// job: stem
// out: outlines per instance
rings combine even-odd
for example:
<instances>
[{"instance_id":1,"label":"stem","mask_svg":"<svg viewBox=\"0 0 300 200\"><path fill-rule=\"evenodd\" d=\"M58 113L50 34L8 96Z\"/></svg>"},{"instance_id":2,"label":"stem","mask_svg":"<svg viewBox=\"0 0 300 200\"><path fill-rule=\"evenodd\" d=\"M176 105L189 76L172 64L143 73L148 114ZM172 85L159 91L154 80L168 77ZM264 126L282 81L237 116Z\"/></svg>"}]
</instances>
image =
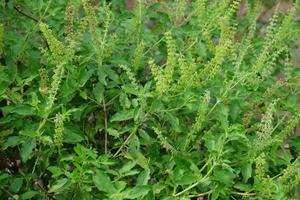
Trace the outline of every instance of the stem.
<instances>
[{"instance_id":1,"label":"stem","mask_svg":"<svg viewBox=\"0 0 300 200\"><path fill-rule=\"evenodd\" d=\"M31 174L34 174L36 168L39 158L39 156L38 156L35 161ZM41 152L41 148L39 148L39 152Z\"/></svg>"},{"instance_id":2,"label":"stem","mask_svg":"<svg viewBox=\"0 0 300 200\"><path fill-rule=\"evenodd\" d=\"M105 99L103 98L102 104L103 102L104 117L105 128L104 131L105 135L105 139L104 144L105 153L106 155L108 151L107 147L108 139L107 128L108 130L107 114Z\"/></svg>"},{"instance_id":3,"label":"stem","mask_svg":"<svg viewBox=\"0 0 300 200\"><path fill-rule=\"evenodd\" d=\"M286 112L283 116L275 126L272 130L271 133L271 134L277 129L279 125L281 125L284 120L287 116L287 114Z\"/></svg>"},{"instance_id":4,"label":"stem","mask_svg":"<svg viewBox=\"0 0 300 200\"><path fill-rule=\"evenodd\" d=\"M49 114L47 114L43 119L41 123L40 122L39 126L37 130L38 136L40 136L41 135L40 130L42 129L46 122L48 118Z\"/></svg>"},{"instance_id":5,"label":"stem","mask_svg":"<svg viewBox=\"0 0 300 200\"><path fill-rule=\"evenodd\" d=\"M201 197L212 193L214 191L212 190L202 193L194 195L189 195L189 197Z\"/></svg>"},{"instance_id":6,"label":"stem","mask_svg":"<svg viewBox=\"0 0 300 200\"><path fill-rule=\"evenodd\" d=\"M207 116L211 114L212 112L221 101L222 100L217 99L216 103L214 105L208 113Z\"/></svg>"},{"instance_id":7,"label":"stem","mask_svg":"<svg viewBox=\"0 0 300 200\"><path fill-rule=\"evenodd\" d=\"M187 188L180 192L174 195L175 197L179 196L184 193L192 189L201 183L207 180L208 177L213 170L215 165L213 165L204 177Z\"/></svg>"},{"instance_id":8,"label":"stem","mask_svg":"<svg viewBox=\"0 0 300 200\"><path fill-rule=\"evenodd\" d=\"M28 18L38 23L40 21L38 19L26 13L21 10L20 10L18 6L14 6L13 8L19 13L27 18Z\"/></svg>"},{"instance_id":9,"label":"stem","mask_svg":"<svg viewBox=\"0 0 300 200\"><path fill-rule=\"evenodd\" d=\"M207 177L206 176L204 177L198 181L187 188L180 192L174 195L175 197L179 196L184 193L190 190L195 187L202 182L206 180Z\"/></svg>"},{"instance_id":10,"label":"stem","mask_svg":"<svg viewBox=\"0 0 300 200\"><path fill-rule=\"evenodd\" d=\"M143 57L147 55L148 52L150 52L150 50L157 46L157 45L165 39L164 35L163 37L162 37L155 43L150 47L149 47L147 51L144 52ZM175 28L174 27L173 24L172 27L168 30L171 31Z\"/></svg>"},{"instance_id":11,"label":"stem","mask_svg":"<svg viewBox=\"0 0 300 200\"><path fill-rule=\"evenodd\" d=\"M209 157L209 158L205 164L203 165L199 171L200 174L205 168L211 160L211 157Z\"/></svg>"},{"instance_id":12,"label":"stem","mask_svg":"<svg viewBox=\"0 0 300 200\"><path fill-rule=\"evenodd\" d=\"M257 194L255 193L251 193L245 192L247 193L236 192L232 192L230 193L242 196L254 196Z\"/></svg>"},{"instance_id":13,"label":"stem","mask_svg":"<svg viewBox=\"0 0 300 200\"><path fill-rule=\"evenodd\" d=\"M13 8L20 14L25 17L34 21L35 23L36 21L36 24L34 28L34 29L36 28L38 23L41 22L41 19L37 19L37 18L30 15L26 13L21 10L19 10L21 9L17 6L15 4ZM52 1L49 1L49 2L44 13L43 12L42 18L43 18L47 11ZM50 49L49 45L45 38L43 36L42 39L47 47L47 49ZM25 38L25 43L26 42L29 37L29 34L27 34ZM23 51L25 44L24 42L24 44L22 48Z\"/></svg>"},{"instance_id":14,"label":"stem","mask_svg":"<svg viewBox=\"0 0 300 200\"><path fill-rule=\"evenodd\" d=\"M134 127L131 133L124 142L121 146L113 156L114 159L128 142L131 138L137 131L139 126L138 125Z\"/></svg>"},{"instance_id":15,"label":"stem","mask_svg":"<svg viewBox=\"0 0 300 200\"><path fill-rule=\"evenodd\" d=\"M11 193L3 187L0 187L1 191L2 190L14 199L16 199L12 193Z\"/></svg>"},{"instance_id":16,"label":"stem","mask_svg":"<svg viewBox=\"0 0 300 200\"><path fill-rule=\"evenodd\" d=\"M141 31L142 17L142 1L140 0L137 1L138 5L138 36L137 40L138 42L140 41Z\"/></svg>"}]
</instances>

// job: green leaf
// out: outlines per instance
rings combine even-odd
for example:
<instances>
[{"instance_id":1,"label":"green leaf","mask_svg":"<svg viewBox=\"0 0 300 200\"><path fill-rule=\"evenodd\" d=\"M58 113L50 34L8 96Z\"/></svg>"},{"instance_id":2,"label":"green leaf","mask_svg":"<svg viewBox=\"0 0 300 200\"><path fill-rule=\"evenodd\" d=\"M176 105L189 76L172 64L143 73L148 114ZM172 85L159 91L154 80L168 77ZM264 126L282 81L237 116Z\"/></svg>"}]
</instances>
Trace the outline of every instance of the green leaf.
<instances>
[{"instance_id":1,"label":"green leaf","mask_svg":"<svg viewBox=\"0 0 300 200\"><path fill-rule=\"evenodd\" d=\"M11 176L10 175L6 173L1 174L1 171L0 173L0 181L7 179Z\"/></svg>"},{"instance_id":2,"label":"green leaf","mask_svg":"<svg viewBox=\"0 0 300 200\"><path fill-rule=\"evenodd\" d=\"M81 131L81 130L74 126L69 125L65 125L67 126L64 126L64 137L63 141L64 143L75 144L80 142L84 140L84 135Z\"/></svg>"},{"instance_id":3,"label":"green leaf","mask_svg":"<svg viewBox=\"0 0 300 200\"><path fill-rule=\"evenodd\" d=\"M137 185L147 185L149 180L150 180L150 170L148 169L146 169L140 173L137 178Z\"/></svg>"},{"instance_id":4,"label":"green leaf","mask_svg":"<svg viewBox=\"0 0 300 200\"><path fill-rule=\"evenodd\" d=\"M126 187L127 183L124 181L116 181L115 184L117 190L120 191L124 190Z\"/></svg>"},{"instance_id":5,"label":"green leaf","mask_svg":"<svg viewBox=\"0 0 300 200\"><path fill-rule=\"evenodd\" d=\"M104 93L104 88L103 83L102 85L99 81L94 88L93 91L94 96L97 102L100 103L102 102Z\"/></svg>"},{"instance_id":6,"label":"green leaf","mask_svg":"<svg viewBox=\"0 0 300 200\"><path fill-rule=\"evenodd\" d=\"M13 193L17 193L21 188L23 183L23 179L21 178L15 178L11 183L9 187L9 190Z\"/></svg>"},{"instance_id":7,"label":"green leaf","mask_svg":"<svg viewBox=\"0 0 300 200\"><path fill-rule=\"evenodd\" d=\"M249 162L245 162L242 166L241 171L243 177L243 181L245 184L252 175L252 164Z\"/></svg>"},{"instance_id":8,"label":"green leaf","mask_svg":"<svg viewBox=\"0 0 300 200\"><path fill-rule=\"evenodd\" d=\"M6 72L4 67L0 65L0 80L7 82L10 82L10 78L8 74Z\"/></svg>"},{"instance_id":9,"label":"green leaf","mask_svg":"<svg viewBox=\"0 0 300 200\"><path fill-rule=\"evenodd\" d=\"M230 106L230 112L229 110L230 118L234 121L236 121L237 120L239 115L241 111L240 108L240 104L239 104L240 102L236 100L234 100Z\"/></svg>"},{"instance_id":10,"label":"green leaf","mask_svg":"<svg viewBox=\"0 0 300 200\"><path fill-rule=\"evenodd\" d=\"M251 185L244 183L239 182L235 184L234 187L235 188L241 191L249 191L247 192L251 191L252 188Z\"/></svg>"},{"instance_id":11,"label":"green leaf","mask_svg":"<svg viewBox=\"0 0 300 200\"><path fill-rule=\"evenodd\" d=\"M2 82L2 81L7 84L11 83L14 79L17 73L16 72L17 67L16 66L15 64L11 64L11 63L6 66L1 66L1 63L0 66L0 80L3 80L1 81L0 82Z\"/></svg>"},{"instance_id":12,"label":"green leaf","mask_svg":"<svg viewBox=\"0 0 300 200\"><path fill-rule=\"evenodd\" d=\"M27 127L20 131L20 135L32 138L36 138L38 135L38 134L34 126L31 126L32 124L28 127Z\"/></svg>"},{"instance_id":13,"label":"green leaf","mask_svg":"<svg viewBox=\"0 0 300 200\"><path fill-rule=\"evenodd\" d=\"M105 72L111 80L113 80L114 83L119 84L120 84L120 78L117 72L116 74L116 71L111 69L112 68L106 67L104 69Z\"/></svg>"},{"instance_id":14,"label":"green leaf","mask_svg":"<svg viewBox=\"0 0 300 200\"><path fill-rule=\"evenodd\" d=\"M48 192L51 193L57 192L59 190L68 182L68 179L66 178L61 179L57 180L55 184L51 186L51 187Z\"/></svg>"},{"instance_id":15,"label":"green leaf","mask_svg":"<svg viewBox=\"0 0 300 200\"><path fill-rule=\"evenodd\" d=\"M137 160L137 164L144 169L149 169L148 163L148 159L140 152L136 152L135 155L134 155Z\"/></svg>"},{"instance_id":16,"label":"green leaf","mask_svg":"<svg viewBox=\"0 0 300 200\"><path fill-rule=\"evenodd\" d=\"M205 141L205 145L209 152L217 151L221 138L221 135L220 134L216 134L214 135L210 133L206 133L203 137L204 141Z\"/></svg>"},{"instance_id":17,"label":"green leaf","mask_svg":"<svg viewBox=\"0 0 300 200\"><path fill-rule=\"evenodd\" d=\"M167 113L165 116L165 118L169 121L172 126L172 127L176 132L180 132L180 126L179 128L180 124L179 119L174 115L170 113Z\"/></svg>"},{"instance_id":18,"label":"green leaf","mask_svg":"<svg viewBox=\"0 0 300 200\"><path fill-rule=\"evenodd\" d=\"M107 130L109 134L110 135L115 137L119 137L120 135L120 133L116 130L112 128L108 128Z\"/></svg>"},{"instance_id":19,"label":"green leaf","mask_svg":"<svg viewBox=\"0 0 300 200\"><path fill-rule=\"evenodd\" d=\"M7 106L2 108L3 112L8 113L14 113L24 116L34 115L35 114L34 109L34 108L28 105L24 105L20 104L21 105L17 105Z\"/></svg>"},{"instance_id":20,"label":"green leaf","mask_svg":"<svg viewBox=\"0 0 300 200\"><path fill-rule=\"evenodd\" d=\"M136 169L132 169L132 170L121 175L123 176L123 177L136 175L140 173L140 171Z\"/></svg>"},{"instance_id":21,"label":"green leaf","mask_svg":"<svg viewBox=\"0 0 300 200\"><path fill-rule=\"evenodd\" d=\"M6 149L9 147L14 147L21 143L22 142L22 138L18 136L12 136L8 138L6 142L5 142L3 146L5 150Z\"/></svg>"},{"instance_id":22,"label":"green leaf","mask_svg":"<svg viewBox=\"0 0 300 200\"><path fill-rule=\"evenodd\" d=\"M214 170L214 177L219 181L223 183L228 186L230 186L233 182L234 177L235 179L235 175L231 169L221 168L219 167Z\"/></svg>"},{"instance_id":23,"label":"green leaf","mask_svg":"<svg viewBox=\"0 0 300 200\"><path fill-rule=\"evenodd\" d=\"M24 200L31 199L37 195L39 194L39 192L33 191L29 191L25 192L25 193L21 195L21 200Z\"/></svg>"},{"instance_id":24,"label":"green leaf","mask_svg":"<svg viewBox=\"0 0 300 200\"><path fill-rule=\"evenodd\" d=\"M160 110L164 109L164 104L160 101L162 100L157 99L153 99L155 100L153 101L151 106L150 109L152 112L156 112Z\"/></svg>"},{"instance_id":25,"label":"green leaf","mask_svg":"<svg viewBox=\"0 0 300 200\"><path fill-rule=\"evenodd\" d=\"M79 79L78 81L79 87L83 87L93 74L94 73L94 69L88 70L88 71L83 68L82 67L79 73Z\"/></svg>"},{"instance_id":26,"label":"green leaf","mask_svg":"<svg viewBox=\"0 0 300 200\"><path fill-rule=\"evenodd\" d=\"M219 111L218 114L218 119L220 120L222 128L225 130L229 125L228 119L229 109L227 106L222 106Z\"/></svg>"},{"instance_id":27,"label":"green leaf","mask_svg":"<svg viewBox=\"0 0 300 200\"><path fill-rule=\"evenodd\" d=\"M153 190L152 188L154 194L160 194L163 189L165 189L166 185L165 187L165 184L164 184L160 182L155 184L152 186Z\"/></svg>"},{"instance_id":28,"label":"green leaf","mask_svg":"<svg viewBox=\"0 0 300 200\"><path fill-rule=\"evenodd\" d=\"M112 122L119 121L123 121L131 119L134 117L134 110L130 110L126 111L121 111L113 115L110 120Z\"/></svg>"},{"instance_id":29,"label":"green leaf","mask_svg":"<svg viewBox=\"0 0 300 200\"><path fill-rule=\"evenodd\" d=\"M63 171L59 168L55 166L51 166L46 169L51 172L53 177L57 177L61 175L62 173L63 175Z\"/></svg>"},{"instance_id":30,"label":"green leaf","mask_svg":"<svg viewBox=\"0 0 300 200\"><path fill-rule=\"evenodd\" d=\"M107 174L106 174L102 171L101 170L97 170L95 176L93 177L93 181L100 192L101 191L108 193L115 193L117 191L114 185Z\"/></svg>"},{"instance_id":31,"label":"green leaf","mask_svg":"<svg viewBox=\"0 0 300 200\"><path fill-rule=\"evenodd\" d=\"M0 82L0 95L2 95L6 90L9 85L9 83L5 82Z\"/></svg>"},{"instance_id":32,"label":"green leaf","mask_svg":"<svg viewBox=\"0 0 300 200\"><path fill-rule=\"evenodd\" d=\"M126 198L131 199L135 199L139 198L140 199L144 196L148 194L148 193L151 189L152 188L148 185L140 185L128 190L129 191L125 191L127 192Z\"/></svg>"},{"instance_id":33,"label":"green leaf","mask_svg":"<svg viewBox=\"0 0 300 200\"><path fill-rule=\"evenodd\" d=\"M33 150L36 146L36 139L34 138L29 138L22 144L21 151L21 158L24 163L28 160Z\"/></svg>"},{"instance_id":34,"label":"green leaf","mask_svg":"<svg viewBox=\"0 0 300 200\"><path fill-rule=\"evenodd\" d=\"M193 183L197 182L198 178L196 175L188 172L184 174L183 174L176 183L176 184L181 185L189 185Z\"/></svg>"},{"instance_id":35,"label":"green leaf","mask_svg":"<svg viewBox=\"0 0 300 200\"><path fill-rule=\"evenodd\" d=\"M128 172L134 167L136 166L137 162L138 161L130 161L126 163L119 171L120 174L124 174Z\"/></svg>"},{"instance_id":36,"label":"green leaf","mask_svg":"<svg viewBox=\"0 0 300 200\"><path fill-rule=\"evenodd\" d=\"M134 86L130 85L125 85L121 87L123 88L122 89L128 94L132 94L138 96L140 93Z\"/></svg>"}]
</instances>

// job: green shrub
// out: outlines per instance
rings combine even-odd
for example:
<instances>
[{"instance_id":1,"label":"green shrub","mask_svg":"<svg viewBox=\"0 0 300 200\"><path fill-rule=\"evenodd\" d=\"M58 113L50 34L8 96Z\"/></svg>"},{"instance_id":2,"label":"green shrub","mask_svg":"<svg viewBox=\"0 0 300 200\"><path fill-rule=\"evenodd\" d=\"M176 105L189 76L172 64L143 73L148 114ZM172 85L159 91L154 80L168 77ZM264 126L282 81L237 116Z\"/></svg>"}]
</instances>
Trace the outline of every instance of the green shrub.
<instances>
[{"instance_id":1,"label":"green shrub","mask_svg":"<svg viewBox=\"0 0 300 200\"><path fill-rule=\"evenodd\" d=\"M244 0L147 1L137 0L133 11L128 10L122 0L102 1L73 0L69 1L10 0L1 2L0 44L0 146L2 151L0 161L0 199L170 199L195 199L200 196L206 199L299 199L300 164L299 160L300 138L294 133L300 118L298 99L300 88L300 70L292 65L291 52L300 36L299 24L295 19L300 6L300 1L296 0L290 10L285 13L275 10L267 26L259 20L262 6L259 0ZM240 8L247 9L243 15Z\"/></svg>"}]
</instances>

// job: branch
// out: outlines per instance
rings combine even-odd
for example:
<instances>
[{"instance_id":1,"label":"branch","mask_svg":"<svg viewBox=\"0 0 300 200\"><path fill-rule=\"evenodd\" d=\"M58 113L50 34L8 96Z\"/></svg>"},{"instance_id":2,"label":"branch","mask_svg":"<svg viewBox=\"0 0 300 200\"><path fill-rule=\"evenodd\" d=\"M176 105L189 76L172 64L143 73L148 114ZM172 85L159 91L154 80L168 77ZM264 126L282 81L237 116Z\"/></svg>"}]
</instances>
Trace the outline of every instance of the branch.
<instances>
[{"instance_id":1,"label":"branch","mask_svg":"<svg viewBox=\"0 0 300 200\"><path fill-rule=\"evenodd\" d=\"M37 19L37 18L30 15L26 13L19 9L19 6L14 5L14 7L13 7L18 13L27 18L32 20L37 23L41 22L40 21L40 20ZM49 45L47 41L43 36L42 39L46 45L48 50L49 49L50 49Z\"/></svg>"},{"instance_id":2,"label":"branch","mask_svg":"<svg viewBox=\"0 0 300 200\"><path fill-rule=\"evenodd\" d=\"M38 23L39 21L39 20L32 16L26 13L21 10L20 10L18 6L14 6L14 9L19 13L27 18L28 18Z\"/></svg>"}]
</instances>

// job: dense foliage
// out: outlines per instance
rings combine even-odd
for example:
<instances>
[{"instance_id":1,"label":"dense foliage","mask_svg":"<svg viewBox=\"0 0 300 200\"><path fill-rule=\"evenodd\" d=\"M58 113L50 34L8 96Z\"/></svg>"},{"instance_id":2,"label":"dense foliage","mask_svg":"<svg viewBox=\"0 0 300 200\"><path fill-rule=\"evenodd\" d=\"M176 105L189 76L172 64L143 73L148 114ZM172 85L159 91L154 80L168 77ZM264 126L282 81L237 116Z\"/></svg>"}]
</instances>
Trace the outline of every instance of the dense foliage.
<instances>
[{"instance_id":1,"label":"dense foliage","mask_svg":"<svg viewBox=\"0 0 300 200\"><path fill-rule=\"evenodd\" d=\"M120 0L104 1L70 0L7 0L1 2L0 25L0 199L146 199L263 199L299 199L300 165L300 137L295 132L300 120L298 97L300 89L300 70L292 65L291 52L300 36L299 25L296 18L300 5L300 1L296 0L287 12L275 10L267 25L259 20L262 6L260 0L198 0L152 1L136 0L134 5L129 6L127 1Z\"/></svg>"}]
</instances>

